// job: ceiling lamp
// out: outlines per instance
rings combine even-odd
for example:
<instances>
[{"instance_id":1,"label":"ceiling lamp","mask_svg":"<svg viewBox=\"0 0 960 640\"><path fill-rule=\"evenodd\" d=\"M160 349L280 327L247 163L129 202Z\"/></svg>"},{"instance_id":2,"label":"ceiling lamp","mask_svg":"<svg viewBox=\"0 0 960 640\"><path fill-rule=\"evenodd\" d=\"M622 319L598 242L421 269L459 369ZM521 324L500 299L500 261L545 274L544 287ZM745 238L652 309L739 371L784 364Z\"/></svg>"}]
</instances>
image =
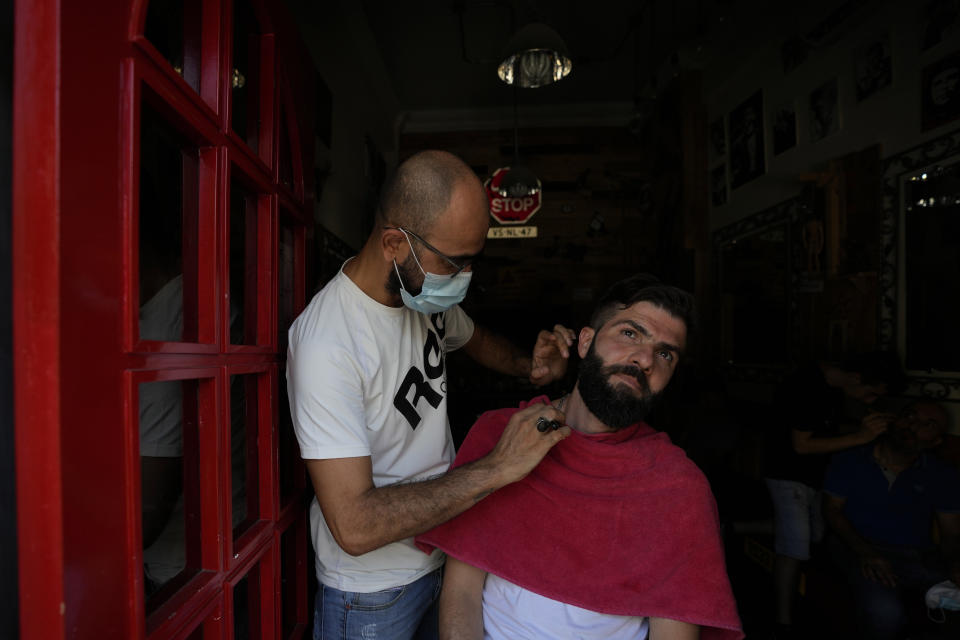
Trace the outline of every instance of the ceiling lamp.
<instances>
[{"instance_id":1,"label":"ceiling lamp","mask_svg":"<svg viewBox=\"0 0 960 640\"><path fill-rule=\"evenodd\" d=\"M505 83L525 88L535 88L547 85L560 80L570 73L572 66L565 44L556 31L542 23L531 23L520 29L509 41L504 51L504 59L498 68L498 75Z\"/></svg>"},{"instance_id":2,"label":"ceiling lamp","mask_svg":"<svg viewBox=\"0 0 960 640\"><path fill-rule=\"evenodd\" d=\"M526 167L518 164L514 164L501 179L498 186L497 191L501 197L517 198L521 198L539 193L541 189L541 183L534 173Z\"/></svg>"}]
</instances>

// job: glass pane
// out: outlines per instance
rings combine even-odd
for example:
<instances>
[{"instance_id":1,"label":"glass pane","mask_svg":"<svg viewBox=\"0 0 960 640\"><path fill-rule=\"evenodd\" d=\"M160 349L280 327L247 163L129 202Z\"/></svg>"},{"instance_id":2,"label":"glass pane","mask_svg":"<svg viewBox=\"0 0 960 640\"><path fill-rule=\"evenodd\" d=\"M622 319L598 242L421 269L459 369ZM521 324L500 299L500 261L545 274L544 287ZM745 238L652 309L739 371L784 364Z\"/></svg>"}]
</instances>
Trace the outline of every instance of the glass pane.
<instances>
[{"instance_id":1,"label":"glass pane","mask_svg":"<svg viewBox=\"0 0 960 640\"><path fill-rule=\"evenodd\" d=\"M202 2L184 2L184 0L150 0L144 33L146 37L174 69L195 91L200 92L200 43Z\"/></svg>"},{"instance_id":2,"label":"glass pane","mask_svg":"<svg viewBox=\"0 0 960 640\"><path fill-rule=\"evenodd\" d=\"M197 223L199 150L164 120L148 103L143 102L141 112L139 207L139 272L140 338L144 340L179 341L193 341L197 339L196 271L193 256L184 253L184 246L196 246Z\"/></svg>"},{"instance_id":3,"label":"glass pane","mask_svg":"<svg viewBox=\"0 0 960 640\"><path fill-rule=\"evenodd\" d=\"M282 637L288 638L298 622L297 618L298 578L299 572L306 569L300 565L299 559L297 531L301 530L294 524L281 535L281 611Z\"/></svg>"},{"instance_id":4,"label":"glass pane","mask_svg":"<svg viewBox=\"0 0 960 640\"><path fill-rule=\"evenodd\" d=\"M258 470L258 448L257 444L258 426L258 375L235 375L230 377L231 423L232 528L235 539L246 530L259 518L258 497L259 493Z\"/></svg>"},{"instance_id":5,"label":"glass pane","mask_svg":"<svg viewBox=\"0 0 960 640\"><path fill-rule=\"evenodd\" d=\"M199 485L197 422L197 381L163 381L139 384L139 445L141 468L141 496L146 612L150 613L199 571L199 549L200 539L199 496L196 489Z\"/></svg>"},{"instance_id":6,"label":"glass pane","mask_svg":"<svg viewBox=\"0 0 960 640\"><path fill-rule=\"evenodd\" d=\"M233 587L233 616L234 640L250 640L250 638L260 638L261 623L260 618L260 567L256 565Z\"/></svg>"},{"instance_id":7,"label":"glass pane","mask_svg":"<svg viewBox=\"0 0 960 640\"><path fill-rule=\"evenodd\" d=\"M257 244L258 198L244 186L234 178L231 182L230 215L230 335L232 344L255 344L257 331Z\"/></svg>"},{"instance_id":8,"label":"glass pane","mask_svg":"<svg viewBox=\"0 0 960 640\"><path fill-rule=\"evenodd\" d=\"M912 370L957 371L960 360L960 341L943 337L952 335L960 321L960 299L955 295L944 295L944 283L956 283L960 278L960 253L956 251L957 239L960 235L960 163L946 167L935 167L905 183L904 233L905 237L906 367Z\"/></svg>"},{"instance_id":9,"label":"glass pane","mask_svg":"<svg viewBox=\"0 0 960 640\"><path fill-rule=\"evenodd\" d=\"M281 103L280 116L279 149L278 150L278 174L280 183L287 187L288 189L293 190L294 186L292 147L290 143L288 126L287 121L288 111L285 105Z\"/></svg>"},{"instance_id":10,"label":"glass pane","mask_svg":"<svg viewBox=\"0 0 960 640\"><path fill-rule=\"evenodd\" d=\"M297 473L304 473L301 469L299 445L296 439L291 417L287 392L286 376L283 371L279 376L279 432L278 436L279 456L279 474L281 505L285 506L297 498Z\"/></svg>"},{"instance_id":11,"label":"glass pane","mask_svg":"<svg viewBox=\"0 0 960 640\"><path fill-rule=\"evenodd\" d=\"M256 16L249 2L244 0L236 0L234 4L233 39L232 111L232 128L239 136L254 152L258 151L258 142L260 119L259 106L260 80L259 76L261 31Z\"/></svg>"},{"instance_id":12,"label":"glass pane","mask_svg":"<svg viewBox=\"0 0 960 640\"><path fill-rule=\"evenodd\" d=\"M294 318L295 300L294 290L295 282L294 272L295 260L295 233L293 227L282 222L279 229L278 250L278 265L279 275L278 298L278 348L282 358L286 353L288 336L287 332Z\"/></svg>"}]
</instances>

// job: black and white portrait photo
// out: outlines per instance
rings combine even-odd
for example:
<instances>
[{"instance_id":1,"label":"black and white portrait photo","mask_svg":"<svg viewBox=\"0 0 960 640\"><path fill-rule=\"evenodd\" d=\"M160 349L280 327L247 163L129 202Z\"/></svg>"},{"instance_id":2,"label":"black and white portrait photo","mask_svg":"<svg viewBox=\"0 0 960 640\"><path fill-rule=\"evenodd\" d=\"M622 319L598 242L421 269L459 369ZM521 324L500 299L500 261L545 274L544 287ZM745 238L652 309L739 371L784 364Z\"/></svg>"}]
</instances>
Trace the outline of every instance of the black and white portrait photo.
<instances>
[{"instance_id":1,"label":"black and white portrait photo","mask_svg":"<svg viewBox=\"0 0 960 640\"><path fill-rule=\"evenodd\" d=\"M762 92L759 90L732 111L729 118L730 134L730 152L729 156L731 188L736 188L761 175L765 172L763 125L763 109Z\"/></svg>"},{"instance_id":2,"label":"black and white portrait photo","mask_svg":"<svg viewBox=\"0 0 960 640\"><path fill-rule=\"evenodd\" d=\"M726 153L726 134L723 116L711 122L709 129L710 148L709 151L710 159L715 160L723 158Z\"/></svg>"},{"instance_id":3,"label":"black and white portrait photo","mask_svg":"<svg viewBox=\"0 0 960 640\"><path fill-rule=\"evenodd\" d=\"M960 0L929 0L921 5L921 35L920 50L925 51L944 42L955 41L960 34Z\"/></svg>"},{"instance_id":4,"label":"black and white portrait photo","mask_svg":"<svg viewBox=\"0 0 960 640\"><path fill-rule=\"evenodd\" d=\"M921 79L922 94L921 99L921 129L924 131L941 126L954 120L960 116L960 50L959 50L929 65L922 70Z\"/></svg>"},{"instance_id":5,"label":"black and white portrait photo","mask_svg":"<svg viewBox=\"0 0 960 640\"><path fill-rule=\"evenodd\" d=\"M797 145L797 133L796 110L793 102L788 102L780 105L773 110L773 125L772 129L773 145L773 154L778 155Z\"/></svg>"},{"instance_id":6,"label":"black and white portrait photo","mask_svg":"<svg viewBox=\"0 0 960 640\"><path fill-rule=\"evenodd\" d=\"M809 100L809 129L811 142L816 142L838 131L840 127L838 96L838 82L836 77L811 92Z\"/></svg>"},{"instance_id":7,"label":"black and white portrait photo","mask_svg":"<svg viewBox=\"0 0 960 640\"><path fill-rule=\"evenodd\" d=\"M713 206L720 206L726 204L727 198L726 165L721 165L711 170L710 174L711 190L711 200Z\"/></svg>"},{"instance_id":8,"label":"black and white portrait photo","mask_svg":"<svg viewBox=\"0 0 960 640\"><path fill-rule=\"evenodd\" d=\"M892 78L889 34L885 33L877 39L855 48L854 59L856 90L856 98L859 103L891 83Z\"/></svg>"}]
</instances>

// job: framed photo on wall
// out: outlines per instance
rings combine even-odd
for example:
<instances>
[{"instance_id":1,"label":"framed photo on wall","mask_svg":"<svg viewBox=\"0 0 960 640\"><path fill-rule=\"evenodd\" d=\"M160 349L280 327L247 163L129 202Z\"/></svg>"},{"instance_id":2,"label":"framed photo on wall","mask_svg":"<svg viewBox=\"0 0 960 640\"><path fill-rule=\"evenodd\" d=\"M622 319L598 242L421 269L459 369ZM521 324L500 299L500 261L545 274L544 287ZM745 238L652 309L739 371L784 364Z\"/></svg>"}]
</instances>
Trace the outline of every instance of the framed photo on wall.
<instances>
[{"instance_id":1,"label":"framed photo on wall","mask_svg":"<svg viewBox=\"0 0 960 640\"><path fill-rule=\"evenodd\" d=\"M875 40L865 43L855 49L854 56L854 64L857 102L863 101L891 83L892 77L892 69L890 49L890 38L888 33L884 33Z\"/></svg>"},{"instance_id":2,"label":"framed photo on wall","mask_svg":"<svg viewBox=\"0 0 960 640\"><path fill-rule=\"evenodd\" d=\"M840 117L838 99L838 78L833 78L811 92L809 98L809 129L811 142L816 142L838 131L840 127Z\"/></svg>"},{"instance_id":3,"label":"framed photo on wall","mask_svg":"<svg viewBox=\"0 0 960 640\"><path fill-rule=\"evenodd\" d=\"M722 159L726 154L726 130L723 116L722 116L711 122L709 129L709 138L710 142L709 155L711 161Z\"/></svg>"},{"instance_id":4,"label":"framed photo on wall","mask_svg":"<svg viewBox=\"0 0 960 640\"><path fill-rule=\"evenodd\" d=\"M960 117L960 49L951 54L925 67L921 74L921 130L924 131L944 125Z\"/></svg>"},{"instance_id":5,"label":"framed photo on wall","mask_svg":"<svg viewBox=\"0 0 960 640\"><path fill-rule=\"evenodd\" d=\"M710 174L711 192L711 201L713 206L721 206L727 203L727 186L726 165L723 164L711 170Z\"/></svg>"},{"instance_id":6,"label":"framed photo on wall","mask_svg":"<svg viewBox=\"0 0 960 640\"><path fill-rule=\"evenodd\" d=\"M730 150L729 155L731 188L736 188L765 173L762 91L759 90L731 111L729 119L730 133Z\"/></svg>"},{"instance_id":7,"label":"framed photo on wall","mask_svg":"<svg viewBox=\"0 0 960 640\"><path fill-rule=\"evenodd\" d=\"M774 156L778 155L796 146L797 142L797 127L796 110L794 101L781 104L774 109L773 114L772 136L773 138L773 152Z\"/></svg>"}]
</instances>

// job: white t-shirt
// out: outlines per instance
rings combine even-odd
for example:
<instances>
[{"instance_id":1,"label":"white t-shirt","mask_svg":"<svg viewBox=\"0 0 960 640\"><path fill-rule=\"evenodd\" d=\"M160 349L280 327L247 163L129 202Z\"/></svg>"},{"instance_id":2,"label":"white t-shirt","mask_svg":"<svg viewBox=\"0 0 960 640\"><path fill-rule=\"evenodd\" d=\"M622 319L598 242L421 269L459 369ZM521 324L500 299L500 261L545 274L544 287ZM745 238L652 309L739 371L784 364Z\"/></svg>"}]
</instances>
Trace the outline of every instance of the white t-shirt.
<instances>
[{"instance_id":1,"label":"white t-shirt","mask_svg":"<svg viewBox=\"0 0 960 640\"><path fill-rule=\"evenodd\" d=\"M455 456L447 415L445 354L464 345L473 334L474 324L458 305L442 314L424 315L404 307L385 306L368 296L342 270L314 298L290 328L287 368L288 391L293 423L304 460L371 456L373 483L377 487L430 478L445 472ZM311 531L315 549L318 580L328 586L347 591L370 592L408 584L441 565L442 555L438 550L428 556L416 548L411 537L359 556L350 556L335 543L315 497L310 508Z\"/></svg>"},{"instance_id":2,"label":"white t-shirt","mask_svg":"<svg viewBox=\"0 0 960 640\"><path fill-rule=\"evenodd\" d=\"M645 640L648 635L648 619L644 617L603 614L560 602L529 591L493 574L488 573L483 588L483 612L484 638L490 640L516 640L550 638L560 640L607 640L613 638L620 640Z\"/></svg>"}]
</instances>

